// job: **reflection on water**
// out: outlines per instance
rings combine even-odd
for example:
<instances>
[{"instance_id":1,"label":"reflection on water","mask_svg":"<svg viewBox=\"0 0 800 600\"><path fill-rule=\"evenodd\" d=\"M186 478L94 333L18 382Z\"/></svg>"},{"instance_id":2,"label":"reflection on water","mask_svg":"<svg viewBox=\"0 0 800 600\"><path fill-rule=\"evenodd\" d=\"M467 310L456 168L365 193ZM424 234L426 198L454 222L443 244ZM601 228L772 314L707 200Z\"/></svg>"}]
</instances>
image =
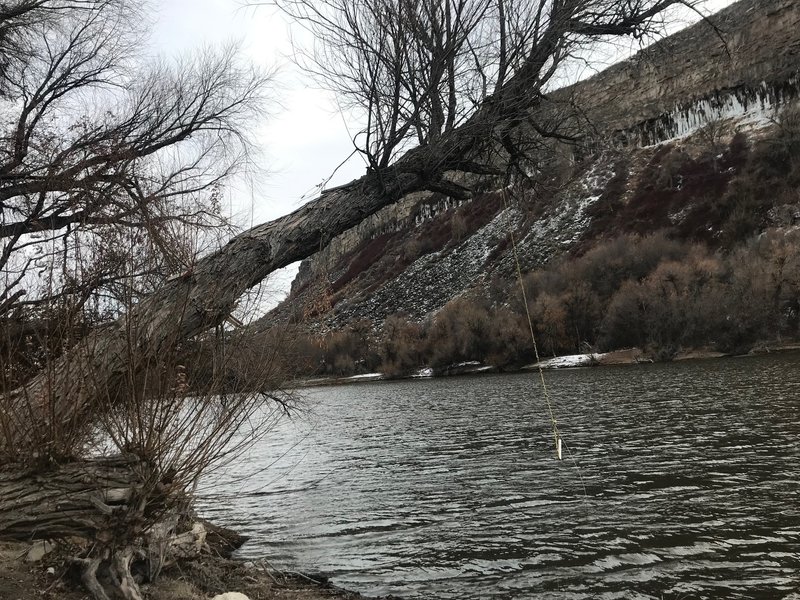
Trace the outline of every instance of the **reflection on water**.
<instances>
[{"instance_id":1,"label":"reflection on water","mask_svg":"<svg viewBox=\"0 0 800 600\"><path fill-rule=\"evenodd\" d=\"M564 438L577 463L555 460L549 421L536 378L530 374L397 382L317 389L307 392L306 411L287 421L217 482L207 484L200 508L205 514L252 537L240 553L245 558L267 557L274 566L328 573L337 584L369 595L396 594L406 598L664 598L788 598L800 590L800 355L787 355L675 364L575 370L547 373Z\"/></svg>"}]
</instances>

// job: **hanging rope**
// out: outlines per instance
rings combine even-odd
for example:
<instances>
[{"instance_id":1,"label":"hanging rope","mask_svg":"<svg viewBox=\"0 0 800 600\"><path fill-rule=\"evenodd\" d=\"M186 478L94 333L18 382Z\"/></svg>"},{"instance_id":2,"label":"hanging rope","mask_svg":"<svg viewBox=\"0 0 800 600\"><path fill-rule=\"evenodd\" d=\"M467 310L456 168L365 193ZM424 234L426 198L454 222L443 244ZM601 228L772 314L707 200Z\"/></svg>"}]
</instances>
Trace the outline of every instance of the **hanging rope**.
<instances>
[{"instance_id":1,"label":"hanging rope","mask_svg":"<svg viewBox=\"0 0 800 600\"><path fill-rule=\"evenodd\" d=\"M557 458L562 460L562 443L557 421L544 375L544 371L542 367L535 334L522 275L522 272L510 214L507 192L508 186L502 187L502 194L504 209L506 213L508 224L509 236L516 268L516 272L522 295L523 303L528 323L540 380L542 388L553 430L554 446Z\"/></svg>"},{"instance_id":2,"label":"hanging rope","mask_svg":"<svg viewBox=\"0 0 800 600\"><path fill-rule=\"evenodd\" d=\"M555 450L557 459L562 461L562 445L566 449L580 480L583 491L583 497L584 503L588 498L587 491L580 468L568 445L564 442L561 436L551 398L548 390L540 357L524 284L518 252L511 219L507 194L508 186L504 186L502 190L503 203L507 218L509 234L515 263L517 276L521 291L538 370L539 377L552 426Z\"/></svg>"}]
</instances>

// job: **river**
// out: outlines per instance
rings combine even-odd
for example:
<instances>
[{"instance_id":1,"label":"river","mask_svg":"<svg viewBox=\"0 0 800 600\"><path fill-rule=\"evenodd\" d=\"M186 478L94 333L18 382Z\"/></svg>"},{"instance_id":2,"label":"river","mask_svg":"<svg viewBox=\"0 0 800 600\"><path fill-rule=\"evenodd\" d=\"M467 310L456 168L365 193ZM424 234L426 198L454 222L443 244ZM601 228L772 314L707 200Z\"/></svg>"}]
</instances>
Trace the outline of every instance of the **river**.
<instances>
[{"instance_id":1,"label":"river","mask_svg":"<svg viewBox=\"0 0 800 600\"><path fill-rule=\"evenodd\" d=\"M247 559L267 558L277 568L327 573L335 584L368 595L396 594L406 599L651 598L659 600L717 598L800 598L800 353L767 356L546 372L547 382L567 451L563 462L555 459L551 424L537 374L494 375L361 384L305 390L301 410L281 423L249 453L204 487L199 509L206 515L251 537L238 556Z\"/></svg>"}]
</instances>

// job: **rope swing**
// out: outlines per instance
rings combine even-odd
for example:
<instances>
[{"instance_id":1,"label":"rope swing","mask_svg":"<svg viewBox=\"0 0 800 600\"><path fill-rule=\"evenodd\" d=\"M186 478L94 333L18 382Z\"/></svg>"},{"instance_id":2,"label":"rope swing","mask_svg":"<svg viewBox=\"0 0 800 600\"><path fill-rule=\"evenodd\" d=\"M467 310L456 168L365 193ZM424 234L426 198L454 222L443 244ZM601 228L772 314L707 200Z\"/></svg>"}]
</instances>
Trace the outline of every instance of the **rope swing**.
<instances>
[{"instance_id":1,"label":"rope swing","mask_svg":"<svg viewBox=\"0 0 800 600\"><path fill-rule=\"evenodd\" d=\"M502 190L503 203L507 218L509 234L514 259L516 267L516 272L522 295L523 303L531 337L541 385L543 392L552 426L554 446L557 459L563 461L562 448L562 440L552 403L544 375L544 371L542 367L535 334L522 275L517 247L510 215L507 193L508 186L504 186Z\"/></svg>"}]
</instances>

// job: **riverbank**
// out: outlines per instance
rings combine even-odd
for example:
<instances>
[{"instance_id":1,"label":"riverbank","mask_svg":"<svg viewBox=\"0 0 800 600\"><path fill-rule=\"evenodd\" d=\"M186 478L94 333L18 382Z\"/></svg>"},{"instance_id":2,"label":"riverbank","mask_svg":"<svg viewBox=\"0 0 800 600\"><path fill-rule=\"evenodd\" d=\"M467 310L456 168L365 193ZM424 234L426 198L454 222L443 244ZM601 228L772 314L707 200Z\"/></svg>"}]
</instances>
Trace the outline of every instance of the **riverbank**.
<instances>
[{"instance_id":1,"label":"riverbank","mask_svg":"<svg viewBox=\"0 0 800 600\"><path fill-rule=\"evenodd\" d=\"M464 375L474 375L500 372L497 368L474 361L470 361L435 370L429 367L422 368L412 374L401 377L389 377L379 372L340 377L332 376L299 380L289 383L288 388L299 388L354 384L387 380L408 379L418 379ZM629 348L601 353L590 353L543 358L540 362L531 364L512 370L504 369L505 373L523 372L540 369L551 370L557 369L650 364L656 362L640 348ZM774 352L800 351L800 343L792 341L764 343L758 345L747 354L728 354L705 348L697 348L681 351L671 358L671 362L714 359L730 357L757 356Z\"/></svg>"},{"instance_id":2,"label":"riverbank","mask_svg":"<svg viewBox=\"0 0 800 600\"><path fill-rule=\"evenodd\" d=\"M356 600L362 598L359 594L346 591L331 585L324 577L280 572L263 563L243 562L208 554L165 570L154 584L141 585L145 600L208 600L219 594L235 591L244 594L251 600ZM87 600L87 594L65 574L63 556L56 551L35 561L27 560L30 544L0 542L0 597L4 600Z\"/></svg>"},{"instance_id":3,"label":"riverbank","mask_svg":"<svg viewBox=\"0 0 800 600\"><path fill-rule=\"evenodd\" d=\"M591 353L556 357L542 360L541 362L526 366L521 370L550 369L643 364L650 364L656 362L638 347L601 353ZM705 348L697 348L679 352L669 361L660 362L678 362L682 361L716 359L730 357L757 356L777 352L787 352L800 350L800 344L795 342L784 343L761 344L746 354L728 354Z\"/></svg>"}]
</instances>

